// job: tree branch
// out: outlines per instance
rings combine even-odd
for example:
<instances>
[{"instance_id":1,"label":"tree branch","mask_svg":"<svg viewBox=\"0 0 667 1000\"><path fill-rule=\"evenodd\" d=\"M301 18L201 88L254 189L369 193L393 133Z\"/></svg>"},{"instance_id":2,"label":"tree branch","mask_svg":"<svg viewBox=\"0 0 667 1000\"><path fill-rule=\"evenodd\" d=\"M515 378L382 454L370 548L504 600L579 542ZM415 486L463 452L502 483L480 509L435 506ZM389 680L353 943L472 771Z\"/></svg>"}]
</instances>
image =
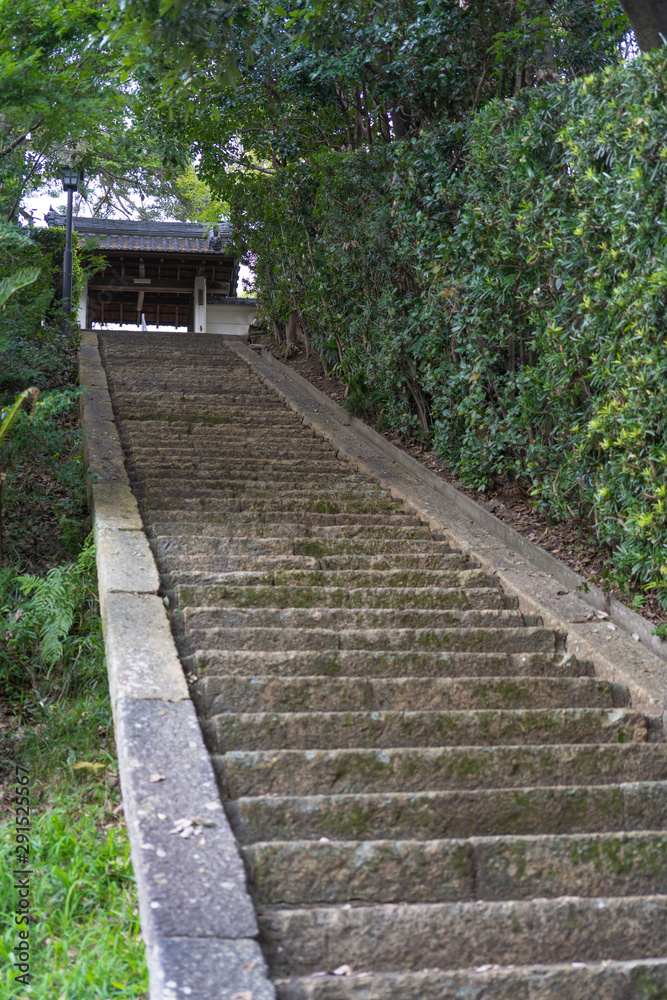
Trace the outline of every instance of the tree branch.
<instances>
[{"instance_id":1,"label":"tree branch","mask_svg":"<svg viewBox=\"0 0 667 1000\"><path fill-rule=\"evenodd\" d=\"M271 176L275 174L275 171L264 167L241 160L224 152L224 156L229 161L247 168L262 172Z\"/></svg>"},{"instance_id":2,"label":"tree branch","mask_svg":"<svg viewBox=\"0 0 667 1000\"><path fill-rule=\"evenodd\" d=\"M0 156L5 156L9 154L23 142L25 141L30 133L38 128L41 122L37 122L33 127L29 128L21 135L20 135L6 147L0 151Z\"/></svg>"}]
</instances>

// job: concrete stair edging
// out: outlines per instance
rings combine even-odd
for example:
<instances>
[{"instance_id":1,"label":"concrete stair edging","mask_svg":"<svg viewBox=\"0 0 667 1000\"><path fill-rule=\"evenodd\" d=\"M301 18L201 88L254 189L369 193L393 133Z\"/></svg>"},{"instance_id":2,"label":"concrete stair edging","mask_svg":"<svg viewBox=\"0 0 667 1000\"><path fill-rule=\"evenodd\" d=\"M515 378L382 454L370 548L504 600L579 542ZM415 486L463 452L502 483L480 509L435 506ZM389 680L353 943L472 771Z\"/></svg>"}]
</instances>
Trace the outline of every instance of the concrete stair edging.
<instances>
[{"instance_id":1,"label":"concrete stair edging","mask_svg":"<svg viewBox=\"0 0 667 1000\"><path fill-rule=\"evenodd\" d=\"M565 649L581 660L592 660L598 677L626 685L631 692L633 707L667 723L667 643L653 634L649 623L617 600L612 599L545 550L539 547L382 437L379 433L347 412L300 375L281 363L265 348L255 349L241 342L230 342L226 346L250 365L259 377L283 399L318 436L329 442L339 455L416 511L432 531L446 538L450 545L478 562L482 569L496 575L505 593L517 597L522 614L540 616L545 626L565 634Z\"/></svg>"},{"instance_id":2,"label":"concrete stair edging","mask_svg":"<svg viewBox=\"0 0 667 1000\"><path fill-rule=\"evenodd\" d=\"M149 1000L276 1000L257 939L258 926L238 846L223 808L213 769L173 639L161 593L159 575L129 482L95 332L85 331L79 354L81 418L88 493L96 542L99 595L122 792L150 978Z\"/></svg>"}]
</instances>

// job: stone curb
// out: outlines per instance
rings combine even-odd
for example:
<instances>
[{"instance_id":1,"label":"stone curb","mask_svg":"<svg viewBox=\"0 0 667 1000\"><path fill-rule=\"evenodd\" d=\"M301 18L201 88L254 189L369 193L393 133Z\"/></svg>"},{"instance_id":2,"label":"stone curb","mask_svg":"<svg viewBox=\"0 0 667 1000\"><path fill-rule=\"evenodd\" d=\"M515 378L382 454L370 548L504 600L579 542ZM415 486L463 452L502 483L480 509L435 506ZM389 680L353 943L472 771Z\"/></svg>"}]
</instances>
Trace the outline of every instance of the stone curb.
<instances>
[{"instance_id":1,"label":"stone curb","mask_svg":"<svg viewBox=\"0 0 667 1000\"><path fill-rule=\"evenodd\" d=\"M444 534L452 545L471 555L487 571L495 573L506 593L517 596L523 614L540 615L545 625L563 634L566 650L579 658L592 661L599 677L628 685L635 707L649 714L662 716L667 710L667 644L651 633L651 625L617 600L608 601L600 589L587 583L582 577L417 462L345 410L262 348L260 352L242 343L230 343L225 345L248 363L315 432L329 442L344 457L418 512L433 530ZM596 611L604 612L608 617L600 619Z\"/></svg>"},{"instance_id":2,"label":"stone curb","mask_svg":"<svg viewBox=\"0 0 667 1000\"><path fill-rule=\"evenodd\" d=\"M222 805L210 759L174 643L160 590L159 575L130 486L95 332L84 332L79 357L84 458L88 472L88 491L97 549L98 584L121 785L150 978L149 1000L276 1000L257 940L258 927L238 847Z\"/></svg>"}]
</instances>

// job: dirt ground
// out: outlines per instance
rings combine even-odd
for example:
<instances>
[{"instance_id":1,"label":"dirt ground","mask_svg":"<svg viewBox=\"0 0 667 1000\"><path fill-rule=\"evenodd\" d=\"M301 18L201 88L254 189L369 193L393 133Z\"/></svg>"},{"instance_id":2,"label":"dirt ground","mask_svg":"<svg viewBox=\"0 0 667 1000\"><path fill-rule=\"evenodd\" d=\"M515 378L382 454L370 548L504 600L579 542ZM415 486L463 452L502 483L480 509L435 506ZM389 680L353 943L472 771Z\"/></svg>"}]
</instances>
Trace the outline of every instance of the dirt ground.
<instances>
[{"instance_id":1,"label":"dirt ground","mask_svg":"<svg viewBox=\"0 0 667 1000\"><path fill-rule=\"evenodd\" d=\"M592 533L590 527L577 518L552 523L540 512L521 486L499 487L482 492L465 486L442 462L435 452L426 450L419 443L411 442L398 432L384 432L383 437L406 452L437 475L486 508L529 540L542 547L591 582L604 587L604 571L609 568L609 556L605 547L601 547ZM307 357L304 349L292 347L286 354L286 347L263 342L274 356L309 381L325 394L338 403L343 402L346 388L334 375L325 376L323 368L317 356L312 353ZM667 621L667 617L652 594L639 590L627 592L606 584L607 591L617 599L633 606L636 611L655 626ZM639 607L633 604L633 598L643 598L643 606Z\"/></svg>"}]
</instances>

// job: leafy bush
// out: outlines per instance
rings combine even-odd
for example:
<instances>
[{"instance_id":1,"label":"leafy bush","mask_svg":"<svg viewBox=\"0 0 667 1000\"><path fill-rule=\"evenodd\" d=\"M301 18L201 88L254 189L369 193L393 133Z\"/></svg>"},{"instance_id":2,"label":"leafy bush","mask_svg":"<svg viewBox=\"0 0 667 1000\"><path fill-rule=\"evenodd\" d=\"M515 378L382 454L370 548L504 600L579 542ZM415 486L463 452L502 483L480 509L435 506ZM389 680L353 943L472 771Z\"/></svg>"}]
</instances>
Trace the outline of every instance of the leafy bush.
<instances>
[{"instance_id":1,"label":"leafy bush","mask_svg":"<svg viewBox=\"0 0 667 1000\"><path fill-rule=\"evenodd\" d=\"M274 175L245 181L231 200L237 246L257 273L263 317L284 322L294 309L316 348L350 385L356 404L380 412L380 422L431 442L466 483L483 489L495 480L522 480L545 510L557 516L581 515L608 548L617 579L656 588L667 608L667 409L664 385L667 376L665 290L667 283L667 132L666 55L661 52L571 83L520 91L515 98L492 101L466 124L437 129L410 140L349 153L329 151Z\"/></svg>"}]
</instances>

